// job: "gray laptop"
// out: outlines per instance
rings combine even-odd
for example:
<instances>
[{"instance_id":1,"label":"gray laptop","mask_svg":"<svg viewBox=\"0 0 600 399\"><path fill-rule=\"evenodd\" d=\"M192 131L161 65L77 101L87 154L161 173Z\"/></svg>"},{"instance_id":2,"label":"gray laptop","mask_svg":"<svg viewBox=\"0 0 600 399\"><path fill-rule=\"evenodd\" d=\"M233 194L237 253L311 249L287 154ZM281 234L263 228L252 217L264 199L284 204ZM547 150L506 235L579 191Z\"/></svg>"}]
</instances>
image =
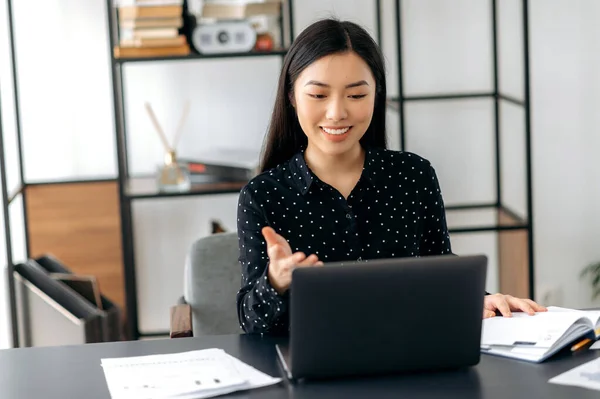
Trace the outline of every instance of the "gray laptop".
<instances>
[{"instance_id":1,"label":"gray laptop","mask_svg":"<svg viewBox=\"0 0 600 399\"><path fill-rule=\"evenodd\" d=\"M318 268L299 268L294 270L290 292L290 337L288 345L277 345L277 354L289 379L311 378L325 378L467 367L477 364L480 358L480 343L487 263L487 257L482 255L468 256L450 255L414 258L384 259L359 262L330 263Z\"/></svg>"}]
</instances>

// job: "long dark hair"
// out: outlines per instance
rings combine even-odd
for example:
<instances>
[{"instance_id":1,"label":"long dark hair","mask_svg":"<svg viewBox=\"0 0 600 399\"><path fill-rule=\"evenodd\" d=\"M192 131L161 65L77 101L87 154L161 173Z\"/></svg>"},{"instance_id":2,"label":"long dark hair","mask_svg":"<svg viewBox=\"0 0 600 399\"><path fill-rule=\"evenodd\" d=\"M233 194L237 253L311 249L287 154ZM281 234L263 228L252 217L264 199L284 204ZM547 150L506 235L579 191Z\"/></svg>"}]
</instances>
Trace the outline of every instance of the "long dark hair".
<instances>
[{"instance_id":1,"label":"long dark hair","mask_svg":"<svg viewBox=\"0 0 600 399\"><path fill-rule=\"evenodd\" d=\"M369 66L374 77L376 85L376 94L372 119L369 127L360 142L363 147L371 147L386 148L385 118L386 106L386 88L385 69L381 50L365 29L354 23L332 19L325 19L316 22L305 29L293 42L285 58L278 84L276 99L265 143L260 166L260 171L265 171L286 161L307 144L307 139L300 126L291 101L295 81L303 70L318 59L328 55L352 51L359 55Z\"/></svg>"}]
</instances>

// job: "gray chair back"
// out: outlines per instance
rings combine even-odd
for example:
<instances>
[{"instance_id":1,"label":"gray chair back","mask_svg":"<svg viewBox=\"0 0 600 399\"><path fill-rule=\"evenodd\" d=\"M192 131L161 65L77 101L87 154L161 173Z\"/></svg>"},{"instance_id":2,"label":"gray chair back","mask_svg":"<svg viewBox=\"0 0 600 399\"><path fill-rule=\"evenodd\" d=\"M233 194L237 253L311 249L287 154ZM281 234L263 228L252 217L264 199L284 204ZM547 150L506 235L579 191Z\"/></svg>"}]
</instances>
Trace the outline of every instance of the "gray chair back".
<instances>
[{"instance_id":1,"label":"gray chair back","mask_svg":"<svg viewBox=\"0 0 600 399\"><path fill-rule=\"evenodd\" d=\"M198 239L192 246L186 260L184 275L184 300L191 305L192 313L193 336L209 335L232 334L242 333L237 316L236 303L236 295L240 287L241 271L238 261L239 253L237 233L218 233Z\"/></svg>"}]
</instances>

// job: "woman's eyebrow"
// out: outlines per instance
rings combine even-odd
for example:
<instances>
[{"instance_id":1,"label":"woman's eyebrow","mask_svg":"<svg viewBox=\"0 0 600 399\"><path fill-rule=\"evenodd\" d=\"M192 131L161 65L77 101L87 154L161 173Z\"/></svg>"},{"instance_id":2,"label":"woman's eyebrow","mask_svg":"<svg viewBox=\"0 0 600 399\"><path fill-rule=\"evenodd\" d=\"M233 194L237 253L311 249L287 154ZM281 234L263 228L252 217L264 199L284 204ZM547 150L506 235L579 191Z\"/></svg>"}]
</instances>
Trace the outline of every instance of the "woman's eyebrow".
<instances>
[{"instance_id":1,"label":"woman's eyebrow","mask_svg":"<svg viewBox=\"0 0 600 399\"><path fill-rule=\"evenodd\" d=\"M323 87L329 87L331 86L325 83L313 80L309 80L305 85L305 86L312 85ZM362 80L346 85L346 88L351 88L366 85L368 86L368 83L364 80Z\"/></svg>"}]
</instances>

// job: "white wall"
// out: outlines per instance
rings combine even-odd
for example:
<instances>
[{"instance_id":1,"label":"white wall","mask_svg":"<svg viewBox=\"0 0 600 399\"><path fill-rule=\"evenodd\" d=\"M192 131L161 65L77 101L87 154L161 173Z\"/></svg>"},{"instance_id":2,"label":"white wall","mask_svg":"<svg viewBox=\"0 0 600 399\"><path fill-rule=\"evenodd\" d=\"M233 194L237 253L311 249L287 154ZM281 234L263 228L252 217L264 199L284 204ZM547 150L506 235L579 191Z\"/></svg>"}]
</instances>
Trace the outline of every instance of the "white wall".
<instances>
[{"instance_id":1,"label":"white wall","mask_svg":"<svg viewBox=\"0 0 600 399\"><path fill-rule=\"evenodd\" d=\"M25 180L29 182L71 179L88 179L116 176L116 153L114 149L114 139L112 113L112 86L110 81L109 54L107 38L106 1L50 0L13 1L17 65L18 70L24 161ZM33 33L38 28L44 33Z\"/></svg>"},{"instance_id":2,"label":"white wall","mask_svg":"<svg viewBox=\"0 0 600 399\"><path fill-rule=\"evenodd\" d=\"M599 258L593 230L600 220L597 204L600 197L598 166L593 148L600 148L598 109L599 93L596 16L600 10L595 1L531 0L532 109L537 288L559 287L565 306L588 306L589 292L576 276L585 263ZM115 176L116 167L111 90L104 0L37 0L15 4L26 179L43 180ZM133 64L125 67L125 88L132 171L150 173L162 159L162 149L143 109L143 102L149 101L168 134L173 130L185 101L190 99L192 108L179 149L181 155L196 156L217 148L238 146L258 150L269 118L280 61L274 58ZM492 85L490 2L478 0L404 0L404 85L407 94L475 91L490 92ZM135 202L133 210L141 325L142 332L165 330L168 322L168 308L183 291L181 277L186 247L197 237L208 233L210 218L221 218L228 229L235 229L235 195ZM495 198L491 103L487 99L407 105L407 149L428 157L437 169L447 204L490 201ZM516 210L525 214L522 126L523 116L513 106L502 104L503 157L504 199ZM520 0L502 0L500 12L501 91L522 98ZM374 0L295 0L295 27L297 32L317 18L331 15L359 22L376 36ZM383 0L383 46L388 68L388 93L397 94L395 39L393 0ZM454 248L457 253L485 252L494 260L497 251L494 233L452 236ZM54 27L45 23L48 46L39 46L37 39L25 32L38 19L59 21ZM398 148L397 113L388 112L390 147ZM496 285L496 264L492 262L488 290ZM3 106L6 98L5 71L1 77ZM4 58L0 58L0 71L6 70ZM473 222L471 215L460 222ZM31 6L40 12L30 13Z\"/></svg>"},{"instance_id":3,"label":"white wall","mask_svg":"<svg viewBox=\"0 0 600 399\"><path fill-rule=\"evenodd\" d=\"M536 260L536 285L540 291L557 288L559 292L555 295L565 306L590 306L590 288L577 277L580 271L588 262L600 261L599 233L600 219L600 116L600 36L600 2L593 0L570 1L566 0L531 0L531 79L534 173L534 213Z\"/></svg>"}]
</instances>

